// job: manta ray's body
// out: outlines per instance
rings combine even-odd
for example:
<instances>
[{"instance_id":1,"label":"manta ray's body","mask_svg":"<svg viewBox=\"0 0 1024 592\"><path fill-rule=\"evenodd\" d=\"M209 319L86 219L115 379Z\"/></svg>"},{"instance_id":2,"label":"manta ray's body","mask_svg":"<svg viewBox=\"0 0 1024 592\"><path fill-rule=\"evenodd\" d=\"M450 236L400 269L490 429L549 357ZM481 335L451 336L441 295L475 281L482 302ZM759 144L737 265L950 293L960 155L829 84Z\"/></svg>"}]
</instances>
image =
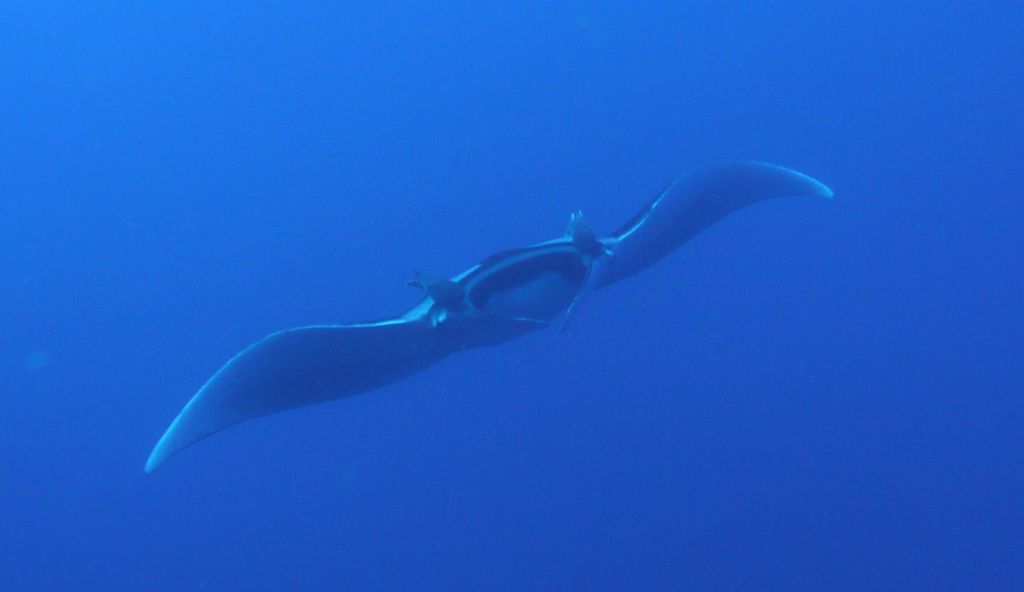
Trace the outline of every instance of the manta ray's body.
<instances>
[{"instance_id":1,"label":"manta ray's body","mask_svg":"<svg viewBox=\"0 0 1024 592\"><path fill-rule=\"evenodd\" d=\"M764 199L793 195L832 197L831 189L810 177L782 167L751 161L718 161L691 168L610 237L598 240L574 213L566 236L533 246L497 253L449 280L420 274L409 284L424 288L427 297L401 316L377 322L303 327L274 333L237 354L202 386L170 425L149 456L145 470L152 471L173 454L215 432L256 417L373 390L405 378L458 351L499 343L567 319L579 298L591 290L603 288L652 265L705 228L735 210Z\"/></svg>"}]
</instances>

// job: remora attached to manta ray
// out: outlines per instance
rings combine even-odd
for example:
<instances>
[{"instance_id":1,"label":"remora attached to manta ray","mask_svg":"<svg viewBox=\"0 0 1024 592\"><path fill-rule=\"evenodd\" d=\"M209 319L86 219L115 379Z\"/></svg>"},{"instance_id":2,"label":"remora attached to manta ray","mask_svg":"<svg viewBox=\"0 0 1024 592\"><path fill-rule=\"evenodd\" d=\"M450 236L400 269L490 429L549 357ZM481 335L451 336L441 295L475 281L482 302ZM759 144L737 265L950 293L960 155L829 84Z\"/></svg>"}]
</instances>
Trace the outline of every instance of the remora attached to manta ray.
<instances>
[{"instance_id":1,"label":"remora attached to manta ray","mask_svg":"<svg viewBox=\"0 0 1024 592\"><path fill-rule=\"evenodd\" d=\"M236 354L200 388L169 426L151 453L145 467L149 473L177 452L218 431L253 418L373 390L405 378L458 351L500 343L566 319L581 295L610 285L647 268L704 229L733 211L763 199L796 195L832 197L832 190L815 179L783 167L752 161L720 161L703 164L686 171L620 229L606 238L598 239L583 222L580 214L572 214L566 236L532 246L498 253L448 280L420 274L409 283L426 291L425 299L401 316L378 322L300 327L271 334Z\"/></svg>"}]
</instances>

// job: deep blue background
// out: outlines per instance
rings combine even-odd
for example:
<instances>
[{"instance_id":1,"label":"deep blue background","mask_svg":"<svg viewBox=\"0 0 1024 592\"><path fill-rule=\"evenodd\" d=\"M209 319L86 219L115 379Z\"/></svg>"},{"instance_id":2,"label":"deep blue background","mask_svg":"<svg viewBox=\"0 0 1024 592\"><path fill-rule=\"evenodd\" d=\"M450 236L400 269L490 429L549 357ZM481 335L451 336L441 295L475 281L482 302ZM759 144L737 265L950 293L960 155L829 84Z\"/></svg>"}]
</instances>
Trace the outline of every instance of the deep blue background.
<instances>
[{"instance_id":1,"label":"deep blue background","mask_svg":"<svg viewBox=\"0 0 1024 592\"><path fill-rule=\"evenodd\" d=\"M0 9L0 523L0 587L4 590L1017 590L1024 589L1024 310L1024 6L1019 2L592 2L424 3L403 1L349 3L242 2L138 3L4 2ZM654 269L588 300L570 331L538 333L496 349L469 352L381 392L246 424L189 449L152 476L141 471L150 447L195 389L235 351L270 331L295 325L374 318L402 311L418 297L403 285L413 266L453 275L492 251L557 237L572 210L582 208L598 231L612 231L686 166L715 157L751 157L799 168L834 187L836 200L769 201L729 217Z\"/></svg>"}]
</instances>

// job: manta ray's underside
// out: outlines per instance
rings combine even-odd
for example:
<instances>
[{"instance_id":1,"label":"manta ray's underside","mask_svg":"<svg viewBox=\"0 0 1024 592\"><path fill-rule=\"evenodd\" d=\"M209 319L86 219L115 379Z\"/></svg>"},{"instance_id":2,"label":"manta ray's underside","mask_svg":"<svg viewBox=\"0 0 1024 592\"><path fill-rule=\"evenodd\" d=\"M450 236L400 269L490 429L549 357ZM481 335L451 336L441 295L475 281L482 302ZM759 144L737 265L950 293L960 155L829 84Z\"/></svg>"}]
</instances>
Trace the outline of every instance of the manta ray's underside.
<instances>
[{"instance_id":1,"label":"manta ray's underside","mask_svg":"<svg viewBox=\"0 0 1024 592\"><path fill-rule=\"evenodd\" d=\"M470 348L498 344L537 329L564 322L581 295L612 284L645 269L727 214L760 200L784 196L832 197L832 190L813 178L783 167L752 161L721 161L702 164L685 172L616 232L605 238L597 238L574 213L567 235L537 245L498 253L448 280L420 274L409 284L424 288L426 295L420 303L400 316L378 322L300 327L272 334L237 353L205 383L179 413L153 449L144 468L150 473L175 453L220 430L257 417L377 389L425 369L449 355Z\"/></svg>"}]
</instances>

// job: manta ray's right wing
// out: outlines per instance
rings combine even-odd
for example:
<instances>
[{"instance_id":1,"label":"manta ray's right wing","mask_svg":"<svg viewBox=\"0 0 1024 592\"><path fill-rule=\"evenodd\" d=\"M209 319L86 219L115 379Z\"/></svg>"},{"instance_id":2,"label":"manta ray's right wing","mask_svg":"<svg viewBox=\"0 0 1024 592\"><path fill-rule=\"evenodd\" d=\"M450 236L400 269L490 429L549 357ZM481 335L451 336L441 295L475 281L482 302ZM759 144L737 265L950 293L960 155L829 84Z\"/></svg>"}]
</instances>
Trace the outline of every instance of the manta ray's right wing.
<instances>
[{"instance_id":1,"label":"manta ray's right wing","mask_svg":"<svg viewBox=\"0 0 1024 592\"><path fill-rule=\"evenodd\" d=\"M601 276L597 280L597 288L609 285L634 274L654 264L700 232L732 212L759 201L783 196L809 196L831 198L834 194L827 186L809 176L784 167L751 160L724 160L705 163L687 170L613 235L603 240L611 254Z\"/></svg>"}]
</instances>

